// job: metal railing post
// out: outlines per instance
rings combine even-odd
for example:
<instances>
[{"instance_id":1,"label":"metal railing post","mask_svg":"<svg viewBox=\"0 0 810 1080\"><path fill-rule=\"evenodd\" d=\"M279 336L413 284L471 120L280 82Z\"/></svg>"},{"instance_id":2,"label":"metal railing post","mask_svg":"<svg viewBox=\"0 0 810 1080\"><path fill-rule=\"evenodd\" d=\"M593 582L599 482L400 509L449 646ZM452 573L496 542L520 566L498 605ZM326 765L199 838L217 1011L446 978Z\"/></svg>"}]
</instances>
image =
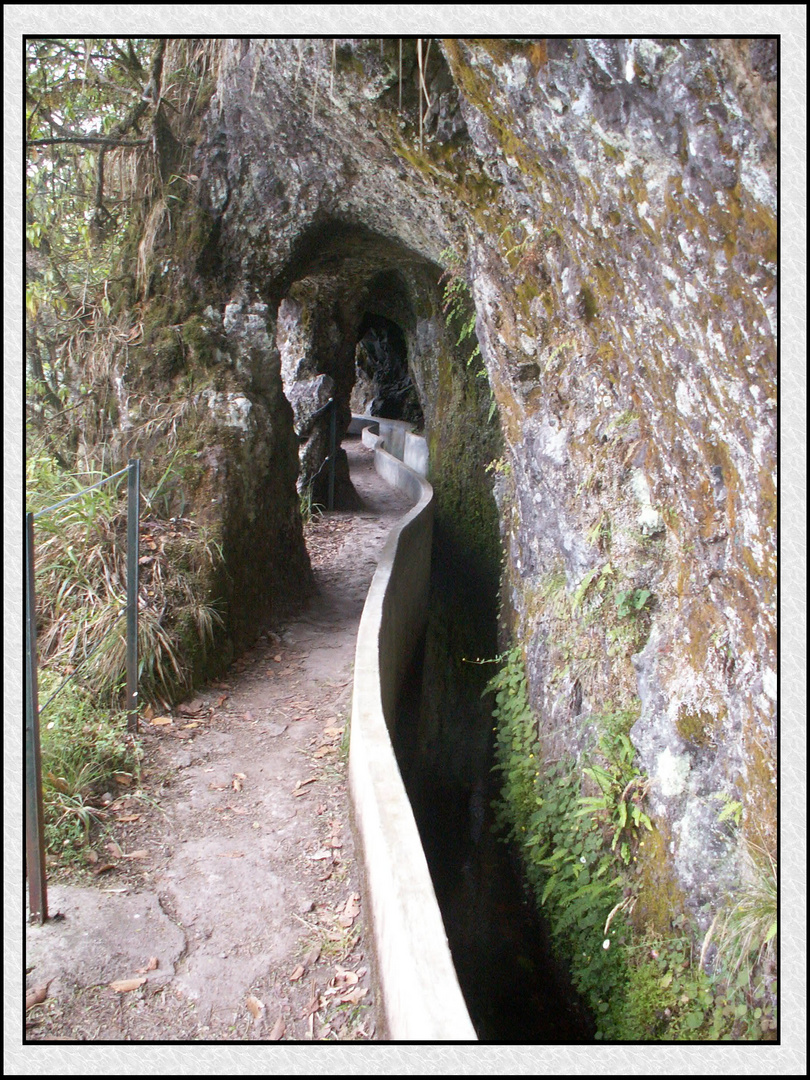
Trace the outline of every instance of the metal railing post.
<instances>
[{"instance_id":1,"label":"metal railing post","mask_svg":"<svg viewBox=\"0 0 810 1080\"><path fill-rule=\"evenodd\" d=\"M335 471L336 463L335 459L336 451L336 424L337 400L333 399L330 417L330 457L328 487L328 502L327 507L328 511L332 511L334 507Z\"/></svg>"},{"instance_id":2,"label":"metal railing post","mask_svg":"<svg viewBox=\"0 0 810 1080\"><path fill-rule=\"evenodd\" d=\"M127 508L127 622L126 657L127 671L126 694L127 730L135 734L138 730L138 649L137 645L138 623L138 585L140 460L129 460L128 465Z\"/></svg>"},{"instance_id":3,"label":"metal railing post","mask_svg":"<svg viewBox=\"0 0 810 1080\"><path fill-rule=\"evenodd\" d=\"M30 914L43 924L47 919L47 886L45 868L45 854L38 696L36 628L36 604L34 570L34 513L25 514L25 677L26 681L25 748L25 819L26 863Z\"/></svg>"}]
</instances>

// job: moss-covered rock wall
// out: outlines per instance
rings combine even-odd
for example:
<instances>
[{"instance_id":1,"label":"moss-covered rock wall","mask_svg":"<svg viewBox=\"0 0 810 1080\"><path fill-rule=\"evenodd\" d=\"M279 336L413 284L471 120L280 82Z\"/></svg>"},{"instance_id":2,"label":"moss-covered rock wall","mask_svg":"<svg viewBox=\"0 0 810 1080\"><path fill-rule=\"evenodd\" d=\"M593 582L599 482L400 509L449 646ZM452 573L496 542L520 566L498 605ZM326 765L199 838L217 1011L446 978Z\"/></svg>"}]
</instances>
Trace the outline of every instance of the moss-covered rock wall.
<instances>
[{"instance_id":1,"label":"moss-covered rock wall","mask_svg":"<svg viewBox=\"0 0 810 1080\"><path fill-rule=\"evenodd\" d=\"M276 331L278 308L297 281L328 280L340 355L353 356L354 334L365 310L393 319L404 332L430 444L441 526L476 543L489 534L494 486L505 561L502 584L504 632L523 645L540 753L579 753L591 745L599 716L629 716L638 762L649 777L647 804L657 829L653 860L639 864L638 912L661 924L684 905L704 930L723 894L740 881L740 855L745 839L771 850L775 841L775 261L775 42L770 40L456 39L434 42L420 70L415 39L373 40L255 40L219 43L219 80L195 155L189 208L155 276L157 293L187 297L178 339L159 332L150 356L176 381L180 355L198 380L217 430L202 454L205 496L228 541L233 605L261 609L268 591L242 568L261 532L304 556L294 506L296 446L290 409L282 399ZM445 308L446 268L467 284L480 354L472 363ZM743 811L718 825L719 810L738 803Z\"/></svg>"}]
</instances>

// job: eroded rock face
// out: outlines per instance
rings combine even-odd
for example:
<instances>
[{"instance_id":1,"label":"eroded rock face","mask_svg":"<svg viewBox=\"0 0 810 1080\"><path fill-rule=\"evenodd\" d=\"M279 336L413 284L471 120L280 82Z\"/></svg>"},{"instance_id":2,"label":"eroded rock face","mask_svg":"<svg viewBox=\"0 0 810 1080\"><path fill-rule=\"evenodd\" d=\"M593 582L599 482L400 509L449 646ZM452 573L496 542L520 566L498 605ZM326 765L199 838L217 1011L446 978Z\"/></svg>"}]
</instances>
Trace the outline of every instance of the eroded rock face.
<instances>
[{"instance_id":1,"label":"eroded rock face","mask_svg":"<svg viewBox=\"0 0 810 1080\"><path fill-rule=\"evenodd\" d=\"M506 558L502 579L508 628L525 646L531 690L546 750L581 751L604 714L633 715L632 738L652 782L649 794L659 832L656 851L668 858L668 897L677 896L699 916L735 878L739 834L716 823L722 798L742 801L766 844L775 838L775 45L769 41L476 39L434 42L425 77L431 95L420 143L414 40L404 42L401 80L397 41L321 41L259 40L222 45L219 83L197 155L198 208L205 225L195 270L228 326L265 338L265 360L244 377L289 392L299 436L312 438L307 419L326 395L337 394L347 420L359 328L367 313L390 319L401 329L425 421L442 524L463 545L485 534L495 491ZM452 248L471 291L480 359L442 311ZM640 893L639 914L660 917L656 865ZM211 400L250 425L257 401ZM494 395L496 436L488 428L489 387Z\"/></svg>"}]
</instances>

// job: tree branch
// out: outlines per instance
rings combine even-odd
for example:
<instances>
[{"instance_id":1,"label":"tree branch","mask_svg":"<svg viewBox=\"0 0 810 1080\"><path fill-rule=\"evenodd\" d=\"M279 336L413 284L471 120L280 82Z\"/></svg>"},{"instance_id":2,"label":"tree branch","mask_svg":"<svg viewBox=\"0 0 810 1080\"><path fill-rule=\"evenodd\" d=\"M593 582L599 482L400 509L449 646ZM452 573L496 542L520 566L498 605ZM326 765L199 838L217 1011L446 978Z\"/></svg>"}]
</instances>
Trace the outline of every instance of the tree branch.
<instances>
[{"instance_id":1,"label":"tree branch","mask_svg":"<svg viewBox=\"0 0 810 1080\"><path fill-rule=\"evenodd\" d=\"M69 143L96 147L145 146L150 145L151 140L147 139L133 140L124 139L111 136L75 135L36 139L27 141L26 146L40 146Z\"/></svg>"}]
</instances>

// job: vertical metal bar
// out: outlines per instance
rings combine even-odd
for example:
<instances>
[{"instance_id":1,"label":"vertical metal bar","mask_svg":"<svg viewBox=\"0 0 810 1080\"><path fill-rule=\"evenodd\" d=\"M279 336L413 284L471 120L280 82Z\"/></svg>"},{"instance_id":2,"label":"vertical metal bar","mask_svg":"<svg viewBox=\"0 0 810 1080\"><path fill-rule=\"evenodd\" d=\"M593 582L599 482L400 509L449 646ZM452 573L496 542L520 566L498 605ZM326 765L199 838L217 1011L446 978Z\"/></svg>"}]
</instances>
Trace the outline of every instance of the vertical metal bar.
<instances>
[{"instance_id":1,"label":"vertical metal bar","mask_svg":"<svg viewBox=\"0 0 810 1080\"><path fill-rule=\"evenodd\" d=\"M337 400L333 399L330 417L330 456L328 490L328 511L334 510L334 499L336 456L336 424Z\"/></svg>"},{"instance_id":2,"label":"vertical metal bar","mask_svg":"<svg viewBox=\"0 0 810 1080\"><path fill-rule=\"evenodd\" d=\"M138 622L138 571L139 549L139 496L140 460L129 460L128 465L127 512L127 632L126 653L127 659L126 710L128 715L127 730L134 733L138 732L138 649L137 644Z\"/></svg>"},{"instance_id":3,"label":"vertical metal bar","mask_svg":"<svg viewBox=\"0 0 810 1080\"><path fill-rule=\"evenodd\" d=\"M41 924L47 920L47 885L45 867L45 857L38 696L36 630L36 606L34 572L34 515L26 512L25 519L25 677L26 681L25 782L25 820L26 862L29 896L29 910L32 917L36 916Z\"/></svg>"}]
</instances>

